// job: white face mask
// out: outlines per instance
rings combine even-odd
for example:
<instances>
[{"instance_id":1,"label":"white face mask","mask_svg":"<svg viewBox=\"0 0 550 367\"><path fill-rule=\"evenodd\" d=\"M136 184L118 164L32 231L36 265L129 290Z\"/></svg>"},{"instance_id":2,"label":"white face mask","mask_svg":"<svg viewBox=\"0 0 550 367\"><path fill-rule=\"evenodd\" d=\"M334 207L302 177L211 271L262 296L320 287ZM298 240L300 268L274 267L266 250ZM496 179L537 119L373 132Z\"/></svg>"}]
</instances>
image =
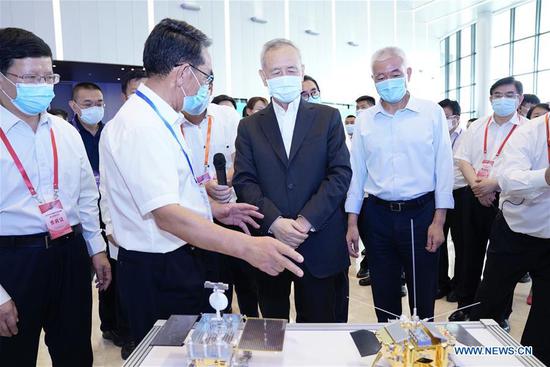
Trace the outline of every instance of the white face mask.
<instances>
[{"instance_id":1,"label":"white face mask","mask_svg":"<svg viewBox=\"0 0 550 367\"><path fill-rule=\"evenodd\" d=\"M454 129L458 124L456 123L454 118L448 118L447 121L448 125L448 129L449 131Z\"/></svg>"},{"instance_id":2,"label":"white face mask","mask_svg":"<svg viewBox=\"0 0 550 367\"><path fill-rule=\"evenodd\" d=\"M95 106L84 109L81 109L81 114L78 118L83 122L88 125L96 125L103 119L104 115L104 107Z\"/></svg>"},{"instance_id":3,"label":"white face mask","mask_svg":"<svg viewBox=\"0 0 550 367\"><path fill-rule=\"evenodd\" d=\"M270 95L277 100L283 103L289 103L293 101L301 95L302 87L302 77L298 76L287 75L270 79L267 80L268 87Z\"/></svg>"}]
</instances>

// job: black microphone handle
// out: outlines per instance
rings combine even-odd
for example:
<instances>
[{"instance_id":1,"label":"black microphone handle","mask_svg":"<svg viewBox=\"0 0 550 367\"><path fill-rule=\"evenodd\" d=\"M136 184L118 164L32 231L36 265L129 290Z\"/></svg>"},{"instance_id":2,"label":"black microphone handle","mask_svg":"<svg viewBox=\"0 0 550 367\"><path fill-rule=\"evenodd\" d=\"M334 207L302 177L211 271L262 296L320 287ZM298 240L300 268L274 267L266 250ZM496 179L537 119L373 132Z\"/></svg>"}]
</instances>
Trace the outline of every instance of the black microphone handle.
<instances>
[{"instance_id":1,"label":"black microphone handle","mask_svg":"<svg viewBox=\"0 0 550 367\"><path fill-rule=\"evenodd\" d=\"M220 169L216 168L216 172L218 184L221 185L227 185L226 169Z\"/></svg>"}]
</instances>

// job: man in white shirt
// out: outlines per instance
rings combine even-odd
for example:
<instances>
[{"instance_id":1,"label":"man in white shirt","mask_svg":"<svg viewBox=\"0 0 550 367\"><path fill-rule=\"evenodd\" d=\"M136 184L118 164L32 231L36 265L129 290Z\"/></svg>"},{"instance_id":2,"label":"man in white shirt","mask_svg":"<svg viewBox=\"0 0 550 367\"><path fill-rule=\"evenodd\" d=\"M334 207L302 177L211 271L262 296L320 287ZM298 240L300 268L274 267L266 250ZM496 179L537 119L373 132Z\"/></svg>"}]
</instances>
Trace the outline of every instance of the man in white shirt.
<instances>
[{"instance_id":1,"label":"man in white shirt","mask_svg":"<svg viewBox=\"0 0 550 367\"><path fill-rule=\"evenodd\" d=\"M530 272L533 282L533 301L521 341L522 345L533 346L534 355L546 365L550 365L550 319L547 314L550 307L550 123L550 117L548 113L518 128L516 133L511 137L502 158L502 169L498 179L499 185L502 189L499 206L501 210L495 219L491 234L483 278L476 295L476 301L482 302L472 310L471 319L490 318L498 320L502 315L517 282L526 272Z\"/></svg>"},{"instance_id":2,"label":"man in white shirt","mask_svg":"<svg viewBox=\"0 0 550 367\"><path fill-rule=\"evenodd\" d=\"M111 271L99 225L97 201L99 197L96 184L83 142L75 128L62 119L45 112L54 96L53 85L59 82L61 76L53 73L51 50L45 42L30 32L16 28L0 28L0 288L0 364L7 366L35 366L40 334L44 328L46 342L53 364L57 366L92 366L91 327L92 294L90 270L90 260L97 275L99 291L103 291L110 285Z\"/></svg>"},{"instance_id":3,"label":"man in white shirt","mask_svg":"<svg viewBox=\"0 0 550 367\"><path fill-rule=\"evenodd\" d=\"M515 132L517 127L528 121L516 112L523 98L523 88L521 82L517 81L512 76L498 80L490 87L490 98L494 112L489 116L476 120L464 134L459 150L454 154L460 169L469 186L464 196L463 219L464 260L457 289L458 307L464 307L473 303L476 290L479 285L488 241L493 221L498 211L498 200L500 189L498 185L498 179L503 166L501 155L506 149L509 139ZM469 309L457 311L450 315L449 321L464 321L468 319Z\"/></svg>"},{"instance_id":4,"label":"man in white shirt","mask_svg":"<svg viewBox=\"0 0 550 367\"><path fill-rule=\"evenodd\" d=\"M366 247L375 306L386 311L376 310L379 322L384 322L401 314L400 278L402 268L405 272L412 314L415 298L418 315L421 319L433 316L437 283L439 248L444 239L443 230L446 210L453 208L453 166L451 144L443 110L435 103L413 97L406 88L413 70L407 64L405 53L395 46L378 50L372 57L372 77L381 99L380 103L358 114L351 151L351 160L353 175L345 206L348 217L348 229L347 238L350 256L358 257L358 242L360 236ZM414 220L414 247L416 271L416 296L413 289L413 263L411 235Z\"/></svg>"},{"instance_id":5,"label":"man in white shirt","mask_svg":"<svg viewBox=\"0 0 550 367\"><path fill-rule=\"evenodd\" d=\"M207 48L211 42L201 31L182 21L163 19L152 31L145 43L143 62L148 74L148 80L139 87L105 128L100 144L100 170L112 226L112 236L119 246L118 262L119 290L122 306L127 311L131 337L138 344L157 320L175 314L198 314L207 308L208 293L204 290L202 249L239 257L273 276L288 268L299 277L303 273L290 259L300 263L304 258L278 241L268 237L257 238L223 228L212 223L213 216L224 224L237 225L248 233L247 224L257 228L254 218L263 218L254 205L210 202L204 186L199 184L201 172L195 172L191 162L192 152L183 135L183 110L191 115L200 115L204 110L209 98L208 88L212 80L211 60Z\"/></svg>"},{"instance_id":6,"label":"man in white shirt","mask_svg":"<svg viewBox=\"0 0 550 367\"><path fill-rule=\"evenodd\" d=\"M203 113L197 116L192 116L184 111L185 121L183 122L185 137L193 153L192 163L195 170L201 175L208 174L205 185L206 190L210 198L220 203L235 202L236 198L234 191L231 185L234 169L233 164L235 157L235 141L240 117L237 111L232 107L220 104L210 103ZM234 286L238 301L240 313L249 317L259 317L258 306L257 289L254 279L254 271L251 265L240 259L212 253L208 262L209 271L213 276L212 280L218 279L230 285L229 289L226 293L229 301L227 311L231 311L232 295ZM222 153L226 161L226 173L227 185L222 185L218 183L216 172L213 162L213 157L218 153Z\"/></svg>"},{"instance_id":7,"label":"man in white shirt","mask_svg":"<svg viewBox=\"0 0 550 367\"><path fill-rule=\"evenodd\" d=\"M467 188L467 184L460 170L456 161L454 163L454 177L453 196L455 205L454 208L447 211L444 229L445 240L441 247L440 253L439 274L437 299L447 296L447 301L452 302L456 302L456 295L455 288L460 276L463 259L462 212L461 214L464 194ZM460 125L460 119L461 109L459 103L448 99L444 99L438 103L443 109L447 120L453 154L457 151L460 145L463 131ZM447 245L447 238L450 230L452 236L455 256L454 267L454 275L452 281L448 275L448 271L449 263Z\"/></svg>"}]
</instances>

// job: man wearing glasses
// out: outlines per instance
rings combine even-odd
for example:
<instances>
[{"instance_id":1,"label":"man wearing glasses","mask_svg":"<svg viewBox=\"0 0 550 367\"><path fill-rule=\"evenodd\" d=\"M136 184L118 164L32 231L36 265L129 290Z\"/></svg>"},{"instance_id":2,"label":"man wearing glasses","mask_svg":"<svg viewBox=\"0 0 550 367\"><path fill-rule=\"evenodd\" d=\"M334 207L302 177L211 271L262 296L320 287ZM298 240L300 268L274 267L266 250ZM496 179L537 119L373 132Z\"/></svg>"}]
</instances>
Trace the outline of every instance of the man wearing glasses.
<instances>
[{"instance_id":1,"label":"man wearing glasses","mask_svg":"<svg viewBox=\"0 0 550 367\"><path fill-rule=\"evenodd\" d=\"M463 197L463 225L464 261L457 289L458 307L463 307L473 303L476 291L480 282L486 250L491 228L498 211L500 188L498 182L503 167L501 155L507 148L507 143L518 127L528 121L516 112L523 99L523 88L521 83L512 77L508 77L499 80L490 87L490 99L494 113L488 116L475 121L466 132L455 155L459 167L469 187ZM464 321L469 319L469 309L456 311L449 317L449 321ZM510 328L503 315L502 320L497 320L505 328Z\"/></svg>"},{"instance_id":2,"label":"man wearing glasses","mask_svg":"<svg viewBox=\"0 0 550 367\"><path fill-rule=\"evenodd\" d=\"M256 238L212 224L214 218L227 225L236 225L248 232L247 225L258 227L254 219L263 218L255 206L238 203L223 204L209 200L200 171L196 171L192 163L193 153L183 128L184 112L190 115L200 115L208 105L212 68L208 48L210 41L201 31L182 21L165 19L155 26L144 45L143 62L148 78L127 101L103 131L100 143L100 190L108 208L114 241L119 245L117 270L120 299L127 316L132 340L139 343L158 319L165 319L174 314L197 315L208 309L208 293L204 288L206 264L203 250L214 251L241 258L265 272L275 275L287 268L299 277L303 273L290 259L299 262L304 261L300 255L280 242L268 237Z\"/></svg>"},{"instance_id":3,"label":"man wearing glasses","mask_svg":"<svg viewBox=\"0 0 550 367\"><path fill-rule=\"evenodd\" d=\"M18 28L0 28L0 261L0 353L2 366L35 366L40 334L43 328L53 366L92 366L91 327L92 296L90 270L90 258L98 279L98 289L103 292L109 285L111 280L111 269L105 253L105 243L101 235L98 217L98 191L84 145L77 131L63 120L45 112L54 96L53 85L59 82L60 76L52 72L52 54L48 45L34 34Z\"/></svg>"}]
</instances>

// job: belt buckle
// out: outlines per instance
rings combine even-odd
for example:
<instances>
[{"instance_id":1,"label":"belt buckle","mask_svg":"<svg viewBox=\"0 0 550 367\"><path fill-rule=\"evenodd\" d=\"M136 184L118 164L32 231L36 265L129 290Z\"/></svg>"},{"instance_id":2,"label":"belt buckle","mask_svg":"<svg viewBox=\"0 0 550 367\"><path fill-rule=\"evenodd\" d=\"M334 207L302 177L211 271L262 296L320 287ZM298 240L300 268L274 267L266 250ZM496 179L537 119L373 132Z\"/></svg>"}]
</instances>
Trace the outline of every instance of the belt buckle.
<instances>
[{"instance_id":1,"label":"belt buckle","mask_svg":"<svg viewBox=\"0 0 550 367\"><path fill-rule=\"evenodd\" d=\"M402 205L405 203L399 202L391 202L390 205L390 210L393 212L401 212L402 210Z\"/></svg>"}]
</instances>

